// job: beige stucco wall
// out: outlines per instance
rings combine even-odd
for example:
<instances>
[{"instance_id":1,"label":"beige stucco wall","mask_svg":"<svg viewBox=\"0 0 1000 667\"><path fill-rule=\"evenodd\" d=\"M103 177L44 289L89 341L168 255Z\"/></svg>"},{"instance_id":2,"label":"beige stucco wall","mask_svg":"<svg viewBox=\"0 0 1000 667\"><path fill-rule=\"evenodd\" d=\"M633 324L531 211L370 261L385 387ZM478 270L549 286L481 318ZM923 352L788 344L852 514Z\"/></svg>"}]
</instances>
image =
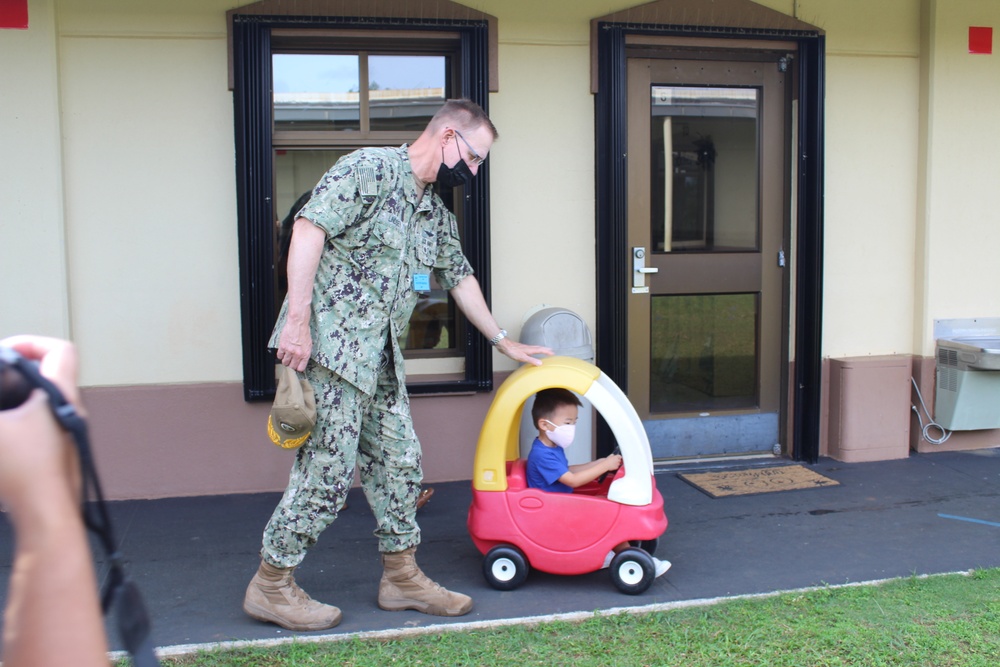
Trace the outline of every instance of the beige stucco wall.
<instances>
[{"instance_id":1,"label":"beige stucco wall","mask_svg":"<svg viewBox=\"0 0 1000 667\"><path fill-rule=\"evenodd\" d=\"M825 234L826 253L824 259L824 354L834 357L909 352L912 339L914 271L914 223L916 207L918 59L914 57L842 56L831 55L827 75L827 128Z\"/></svg>"},{"instance_id":2,"label":"beige stucco wall","mask_svg":"<svg viewBox=\"0 0 1000 667\"><path fill-rule=\"evenodd\" d=\"M81 356L84 382L95 385L227 381L239 381L241 369L232 105L227 85L225 37L179 34L148 39L129 34L103 35L69 29L60 42L66 194L67 239L71 250L70 277L74 339L87 353Z\"/></svg>"},{"instance_id":3,"label":"beige stucco wall","mask_svg":"<svg viewBox=\"0 0 1000 667\"><path fill-rule=\"evenodd\" d=\"M506 44L501 33L501 92L491 97L491 110L502 136L491 153L492 166L493 286L494 313L498 321L513 332L519 331L524 316L538 305L562 306L580 314L593 330L595 318L594 173L593 103L589 90L589 49L586 45ZM497 367L513 368L513 361L497 359Z\"/></svg>"},{"instance_id":4,"label":"beige stucco wall","mask_svg":"<svg viewBox=\"0 0 1000 667\"><path fill-rule=\"evenodd\" d=\"M835 357L911 353L914 313L914 245L916 205L919 78L919 4L912 0L882 2L804 0L798 3L799 17L827 30L825 235L823 337L824 356Z\"/></svg>"},{"instance_id":5,"label":"beige stucco wall","mask_svg":"<svg viewBox=\"0 0 1000 667\"><path fill-rule=\"evenodd\" d=\"M1000 317L1000 262L996 261L1000 246L1000 163L1000 137L995 110L1000 99L1000 3L971 0L925 1L930 22L926 35L927 63L923 102L927 109L926 135L921 138L926 161L919 187L923 196L916 227L919 235L916 302L925 316L917 322L914 346L926 356L934 350L933 319L988 317ZM968 26L994 26L994 55L968 54Z\"/></svg>"},{"instance_id":6,"label":"beige stucco wall","mask_svg":"<svg viewBox=\"0 0 1000 667\"><path fill-rule=\"evenodd\" d=\"M69 302L64 241L62 163L60 139L57 46L55 34L55 15L50 1L32 1L29 6L31 30L0 30L0 135L0 337L22 331L62 337L70 336Z\"/></svg>"}]
</instances>

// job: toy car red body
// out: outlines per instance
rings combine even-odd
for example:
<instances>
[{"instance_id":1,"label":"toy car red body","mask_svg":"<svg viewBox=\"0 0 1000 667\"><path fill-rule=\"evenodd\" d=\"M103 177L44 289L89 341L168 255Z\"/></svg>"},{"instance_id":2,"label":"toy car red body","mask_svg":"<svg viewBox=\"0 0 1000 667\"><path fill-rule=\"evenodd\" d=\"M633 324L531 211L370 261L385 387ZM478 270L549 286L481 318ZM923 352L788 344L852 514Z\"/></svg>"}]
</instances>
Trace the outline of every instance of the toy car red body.
<instances>
[{"instance_id":1,"label":"toy car red body","mask_svg":"<svg viewBox=\"0 0 1000 667\"><path fill-rule=\"evenodd\" d=\"M615 556L609 569L615 585L625 593L638 594L647 589L655 577L652 554L667 525L662 496L656 488L649 443L637 414L621 390L593 364L570 357L548 357L538 366L526 365L514 372L500 387L483 425L476 453L472 500L467 526L475 546L485 555L483 570L487 581L497 589L510 590L523 583L531 567L552 574L574 575L600 570L609 551L624 541L634 545ZM540 390L552 387L569 388L590 401L613 430L624 464L615 476L574 489L574 493L553 493L527 487L524 459L519 458L519 425L524 402Z\"/></svg>"}]
</instances>

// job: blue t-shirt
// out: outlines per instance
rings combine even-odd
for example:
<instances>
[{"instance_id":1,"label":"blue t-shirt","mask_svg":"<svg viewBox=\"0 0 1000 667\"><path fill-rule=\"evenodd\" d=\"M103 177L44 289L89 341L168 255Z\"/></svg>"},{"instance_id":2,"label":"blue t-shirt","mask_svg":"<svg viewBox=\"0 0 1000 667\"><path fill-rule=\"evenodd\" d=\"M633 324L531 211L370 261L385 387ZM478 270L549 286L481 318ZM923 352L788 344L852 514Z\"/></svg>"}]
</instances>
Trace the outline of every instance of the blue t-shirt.
<instances>
[{"instance_id":1,"label":"blue t-shirt","mask_svg":"<svg viewBox=\"0 0 1000 667\"><path fill-rule=\"evenodd\" d=\"M573 488L557 480L569 470L569 464L564 450L560 446L552 447L545 445L537 437L534 441L526 463L526 472L528 487L554 492L569 493L573 492Z\"/></svg>"}]
</instances>

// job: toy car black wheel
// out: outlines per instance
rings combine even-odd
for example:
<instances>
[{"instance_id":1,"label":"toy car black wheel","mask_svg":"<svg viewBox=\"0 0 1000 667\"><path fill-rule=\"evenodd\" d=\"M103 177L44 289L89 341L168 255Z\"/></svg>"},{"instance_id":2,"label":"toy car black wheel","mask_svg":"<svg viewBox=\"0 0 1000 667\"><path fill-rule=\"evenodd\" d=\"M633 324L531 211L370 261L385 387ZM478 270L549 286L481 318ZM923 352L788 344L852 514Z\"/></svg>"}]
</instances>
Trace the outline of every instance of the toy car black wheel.
<instances>
[{"instance_id":1,"label":"toy car black wheel","mask_svg":"<svg viewBox=\"0 0 1000 667\"><path fill-rule=\"evenodd\" d=\"M641 549L645 551L651 556L655 555L658 545L659 537L648 540L634 540L630 541L630 545Z\"/></svg>"},{"instance_id":2,"label":"toy car black wheel","mask_svg":"<svg viewBox=\"0 0 1000 667\"><path fill-rule=\"evenodd\" d=\"M507 591L515 589L525 581L529 571L528 562L520 550L515 547L502 545L492 548L486 555L483 562L483 572L486 579L491 586L498 590Z\"/></svg>"},{"instance_id":3,"label":"toy car black wheel","mask_svg":"<svg viewBox=\"0 0 1000 667\"><path fill-rule=\"evenodd\" d=\"M609 566L612 581L621 592L632 595L637 595L648 589L655 577L655 568L652 557L646 552L637 548L627 548L616 555Z\"/></svg>"}]
</instances>

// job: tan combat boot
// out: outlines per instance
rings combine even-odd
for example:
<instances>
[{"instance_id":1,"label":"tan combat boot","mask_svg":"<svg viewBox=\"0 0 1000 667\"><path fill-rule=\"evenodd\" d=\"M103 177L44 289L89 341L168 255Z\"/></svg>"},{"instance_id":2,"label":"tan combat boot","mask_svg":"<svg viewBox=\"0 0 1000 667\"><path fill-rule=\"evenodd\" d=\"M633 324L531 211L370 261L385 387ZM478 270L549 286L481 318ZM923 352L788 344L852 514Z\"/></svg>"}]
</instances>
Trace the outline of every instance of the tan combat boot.
<instances>
[{"instance_id":1,"label":"tan combat boot","mask_svg":"<svg viewBox=\"0 0 1000 667\"><path fill-rule=\"evenodd\" d=\"M271 565L262 560L259 569L251 581L246 591L243 608L246 614L257 620L274 623L291 631L313 631L331 628L339 624L342 618L341 611L335 606L323 604L314 600L295 583L293 575L294 568L279 568Z\"/></svg>"},{"instance_id":2,"label":"tan combat boot","mask_svg":"<svg viewBox=\"0 0 1000 667\"><path fill-rule=\"evenodd\" d=\"M379 588L378 604L381 609L393 611L411 609L429 614L441 616L458 616L466 614L472 609L473 601L469 596L449 591L429 579L415 563L415 547L400 552L383 554L384 571Z\"/></svg>"}]
</instances>

